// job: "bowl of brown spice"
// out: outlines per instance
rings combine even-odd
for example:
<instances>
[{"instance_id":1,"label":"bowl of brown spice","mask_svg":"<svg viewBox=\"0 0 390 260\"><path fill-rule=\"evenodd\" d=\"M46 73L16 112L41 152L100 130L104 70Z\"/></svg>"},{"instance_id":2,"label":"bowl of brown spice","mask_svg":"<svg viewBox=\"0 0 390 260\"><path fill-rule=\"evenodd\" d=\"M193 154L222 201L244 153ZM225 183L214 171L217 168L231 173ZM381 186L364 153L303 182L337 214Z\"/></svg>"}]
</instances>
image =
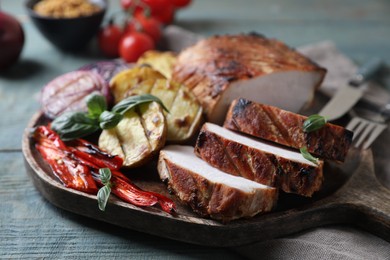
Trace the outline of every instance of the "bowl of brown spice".
<instances>
[{"instance_id":1,"label":"bowl of brown spice","mask_svg":"<svg viewBox=\"0 0 390 260\"><path fill-rule=\"evenodd\" d=\"M89 42L96 34L104 17L107 8L107 4L106 0L27 0L25 3L30 18L45 38L60 50L72 52L79 51L86 47Z\"/></svg>"}]
</instances>

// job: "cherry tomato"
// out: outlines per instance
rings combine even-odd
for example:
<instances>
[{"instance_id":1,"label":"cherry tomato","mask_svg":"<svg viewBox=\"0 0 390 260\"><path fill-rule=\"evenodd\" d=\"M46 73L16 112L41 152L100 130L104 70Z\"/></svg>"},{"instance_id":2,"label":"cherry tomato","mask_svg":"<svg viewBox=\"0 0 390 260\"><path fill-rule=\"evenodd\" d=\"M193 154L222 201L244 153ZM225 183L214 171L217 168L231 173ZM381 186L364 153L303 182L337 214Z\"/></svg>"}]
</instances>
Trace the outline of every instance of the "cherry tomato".
<instances>
[{"instance_id":1,"label":"cherry tomato","mask_svg":"<svg viewBox=\"0 0 390 260\"><path fill-rule=\"evenodd\" d=\"M154 16L158 14L163 13L165 9L169 7L173 7L171 0L141 0L142 2L150 8L151 15Z\"/></svg>"},{"instance_id":2,"label":"cherry tomato","mask_svg":"<svg viewBox=\"0 0 390 260\"><path fill-rule=\"evenodd\" d=\"M170 24L173 22L175 13L175 9L173 5L167 5L160 13L154 14L152 12L152 16L156 18L159 21L164 24Z\"/></svg>"},{"instance_id":3,"label":"cherry tomato","mask_svg":"<svg viewBox=\"0 0 390 260\"><path fill-rule=\"evenodd\" d=\"M150 50L155 48L155 46L152 38L148 35L144 33L140 32L132 32L125 35L124 35L119 44L119 53L122 58L127 62L136 62L138 59L145 51Z\"/></svg>"},{"instance_id":4,"label":"cherry tomato","mask_svg":"<svg viewBox=\"0 0 390 260\"><path fill-rule=\"evenodd\" d=\"M142 13L137 13L137 15L127 23L126 30L126 32L131 32L138 31L143 32L149 35L154 41L156 43L160 40L162 32L161 31L161 24L158 20L153 17L147 17L141 12Z\"/></svg>"},{"instance_id":5,"label":"cherry tomato","mask_svg":"<svg viewBox=\"0 0 390 260\"><path fill-rule=\"evenodd\" d=\"M121 29L110 21L108 25L109 26L104 27L99 31L98 38L98 44L100 49L105 56L110 57L118 57L119 55L119 48L118 50L119 43L122 37L122 33Z\"/></svg>"},{"instance_id":6,"label":"cherry tomato","mask_svg":"<svg viewBox=\"0 0 390 260\"><path fill-rule=\"evenodd\" d=\"M171 0L172 4L176 7L178 8L182 8L188 6L191 2L191 0Z\"/></svg>"}]
</instances>

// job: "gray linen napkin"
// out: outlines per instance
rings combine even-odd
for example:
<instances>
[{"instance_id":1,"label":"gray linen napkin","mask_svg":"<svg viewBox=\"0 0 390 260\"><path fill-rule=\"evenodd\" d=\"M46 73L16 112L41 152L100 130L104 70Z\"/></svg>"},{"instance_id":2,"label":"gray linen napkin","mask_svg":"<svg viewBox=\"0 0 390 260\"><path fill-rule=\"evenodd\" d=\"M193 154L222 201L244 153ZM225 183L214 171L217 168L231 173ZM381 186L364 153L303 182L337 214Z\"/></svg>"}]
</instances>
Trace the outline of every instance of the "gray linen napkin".
<instances>
[{"instance_id":1,"label":"gray linen napkin","mask_svg":"<svg viewBox=\"0 0 390 260\"><path fill-rule=\"evenodd\" d=\"M323 82L319 90L328 96L332 96L336 91L339 88L346 84L350 78L354 75L358 68L351 59L350 59L338 50L335 44L331 41L323 41L321 42L298 47L297 50L321 66L327 69L327 73ZM373 81L369 81L361 86L365 91L364 97L362 99L371 103L382 106L390 102L390 92L388 91L377 83Z\"/></svg>"},{"instance_id":2,"label":"gray linen napkin","mask_svg":"<svg viewBox=\"0 0 390 260\"><path fill-rule=\"evenodd\" d=\"M290 236L233 248L232 249L244 257L252 259L366 259L390 259L390 244L387 242L367 232L347 226L338 226L334 226L320 227L295 234ZM357 67L349 58L339 51L333 42L329 41L324 41L318 43L302 46L296 49L300 52L328 70L327 74L322 85L319 90L326 95L331 96L350 79L357 69ZM203 37L176 26L168 26L165 31L165 48L177 52L193 44ZM390 101L390 94L383 88L372 82L368 82L362 86L365 90L365 94L363 98L370 102L383 105ZM385 159L379 157L380 162Z\"/></svg>"}]
</instances>

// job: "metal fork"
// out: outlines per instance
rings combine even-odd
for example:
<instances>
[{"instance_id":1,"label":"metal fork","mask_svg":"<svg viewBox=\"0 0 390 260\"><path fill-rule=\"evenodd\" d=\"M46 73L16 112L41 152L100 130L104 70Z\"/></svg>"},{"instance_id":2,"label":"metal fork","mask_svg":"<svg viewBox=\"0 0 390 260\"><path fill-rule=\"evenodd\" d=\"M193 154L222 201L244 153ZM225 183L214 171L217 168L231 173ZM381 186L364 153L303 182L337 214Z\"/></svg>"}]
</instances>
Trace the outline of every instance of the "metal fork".
<instances>
[{"instance_id":1,"label":"metal fork","mask_svg":"<svg viewBox=\"0 0 390 260\"><path fill-rule=\"evenodd\" d=\"M361 110L358 116L359 109L350 111L352 118L346 127L349 131L350 130L354 132L353 141L356 148L368 149L371 145L376 139L387 127L386 123L390 118L390 103L382 108L379 112L380 113L367 110Z\"/></svg>"}]
</instances>

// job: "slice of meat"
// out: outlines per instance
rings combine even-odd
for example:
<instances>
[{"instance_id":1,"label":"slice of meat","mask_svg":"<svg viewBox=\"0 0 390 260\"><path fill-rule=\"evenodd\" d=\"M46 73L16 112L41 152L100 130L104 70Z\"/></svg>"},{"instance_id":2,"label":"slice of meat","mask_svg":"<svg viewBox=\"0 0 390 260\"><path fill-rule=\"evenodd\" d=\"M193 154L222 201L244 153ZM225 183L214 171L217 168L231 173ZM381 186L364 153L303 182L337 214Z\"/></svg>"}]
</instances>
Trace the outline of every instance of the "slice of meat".
<instances>
[{"instance_id":1,"label":"slice of meat","mask_svg":"<svg viewBox=\"0 0 390 260\"><path fill-rule=\"evenodd\" d=\"M222 125L228 107L233 99L240 97L247 98L259 102L274 105L295 112L299 111L304 105L312 100L315 91L320 85L327 71L320 67L301 54L290 48L280 41L269 39L257 34L214 36L200 41L196 44L186 49L179 54L173 73L174 80L187 85L193 92L201 103L207 116L208 121Z\"/></svg>"},{"instance_id":2,"label":"slice of meat","mask_svg":"<svg viewBox=\"0 0 390 260\"><path fill-rule=\"evenodd\" d=\"M194 148L189 146L170 145L161 150L158 165L158 171L161 179L168 184L168 188L176 194L181 200L187 204L197 213L203 216L207 216L225 222L244 217L250 217L262 212L267 212L272 210L275 206L277 201L278 193L277 189L270 187L239 177L227 174L211 166L194 155Z\"/></svg>"},{"instance_id":3,"label":"slice of meat","mask_svg":"<svg viewBox=\"0 0 390 260\"><path fill-rule=\"evenodd\" d=\"M322 158L339 161L344 161L352 140L353 133L343 127L328 123L324 125L321 129L307 133L303 131L303 124L307 117L284 110L276 107L253 102L245 99L235 99L232 103L226 116L224 127L283 145L297 149L306 146L310 153Z\"/></svg>"},{"instance_id":4,"label":"slice of meat","mask_svg":"<svg viewBox=\"0 0 390 260\"><path fill-rule=\"evenodd\" d=\"M211 165L225 172L267 185L279 188L286 192L310 197L314 192L319 190L322 185L323 179L323 161L319 160L318 165L307 160L298 152L283 148L268 142L252 139L211 123L205 123L202 128L197 140L195 150L195 154Z\"/></svg>"}]
</instances>

